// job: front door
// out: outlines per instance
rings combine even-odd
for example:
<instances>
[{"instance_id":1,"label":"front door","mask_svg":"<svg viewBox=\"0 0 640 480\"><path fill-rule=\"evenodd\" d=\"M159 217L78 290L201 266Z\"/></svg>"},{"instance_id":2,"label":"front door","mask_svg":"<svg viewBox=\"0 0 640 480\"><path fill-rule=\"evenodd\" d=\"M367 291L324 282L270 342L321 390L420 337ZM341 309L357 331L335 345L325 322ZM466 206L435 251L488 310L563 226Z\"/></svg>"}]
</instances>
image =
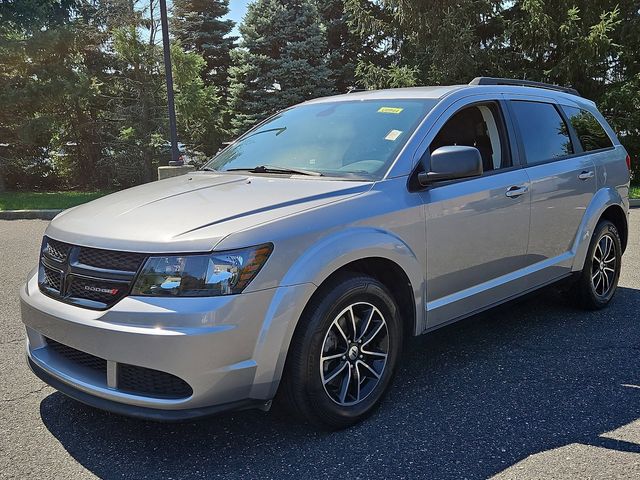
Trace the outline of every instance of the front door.
<instances>
[{"instance_id":1,"label":"front door","mask_svg":"<svg viewBox=\"0 0 640 480\"><path fill-rule=\"evenodd\" d=\"M426 208L426 241L427 315L429 328L467 315L517 294L522 287L516 272L525 266L529 231L530 191L528 176L521 166L513 162L500 102L485 102L464 107L452 115L432 141L427 154L444 145L466 145L478 148L482 156L484 174L480 177L433 185L422 193Z\"/></svg>"}]
</instances>

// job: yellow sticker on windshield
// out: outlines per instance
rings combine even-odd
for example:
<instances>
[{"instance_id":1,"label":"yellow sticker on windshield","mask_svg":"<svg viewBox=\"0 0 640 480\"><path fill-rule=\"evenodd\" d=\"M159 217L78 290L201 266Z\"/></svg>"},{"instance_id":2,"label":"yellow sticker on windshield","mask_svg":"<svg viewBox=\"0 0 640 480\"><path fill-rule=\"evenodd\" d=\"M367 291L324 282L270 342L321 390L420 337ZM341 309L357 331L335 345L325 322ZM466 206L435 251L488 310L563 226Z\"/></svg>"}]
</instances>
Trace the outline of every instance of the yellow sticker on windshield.
<instances>
[{"instance_id":1,"label":"yellow sticker on windshield","mask_svg":"<svg viewBox=\"0 0 640 480\"><path fill-rule=\"evenodd\" d=\"M403 108L391 107L383 107L379 108L378 113L383 113L400 114L403 110Z\"/></svg>"}]
</instances>

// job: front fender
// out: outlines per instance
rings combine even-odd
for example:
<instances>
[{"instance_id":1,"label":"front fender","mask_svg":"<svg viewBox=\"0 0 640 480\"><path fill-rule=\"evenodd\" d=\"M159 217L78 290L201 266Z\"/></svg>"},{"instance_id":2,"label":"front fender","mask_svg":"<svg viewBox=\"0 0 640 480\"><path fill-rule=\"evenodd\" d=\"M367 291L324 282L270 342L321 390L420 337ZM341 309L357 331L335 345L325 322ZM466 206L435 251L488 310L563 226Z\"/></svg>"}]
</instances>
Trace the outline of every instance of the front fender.
<instances>
[{"instance_id":1,"label":"front fender","mask_svg":"<svg viewBox=\"0 0 640 480\"><path fill-rule=\"evenodd\" d=\"M614 187L609 187L598 190L592 199L586 210L576 236L572 249L574 255L574 259L572 267L572 272L578 272L582 270L593 233L604 211L611 206L621 206L625 204L619 192Z\"/></svg>"},{"instance_id":2,"label":"front fender","mask_svg":"<svg viewBox=\"0 0 640 480\"><path fill-rule=\"evenodd\" d=\"M424 274L416 255L410 247L394 233L370 227L353 227L345 229L323 238L314 244L293 263L282 280L282 285L293 285L303 283L312 283L319 286L335 271L349 263L366 258L383 258L394 262L402 268L411 282L417 304L421 304L424 284Z\"/></svg>"},{"instance_id":3,"label":"front fender","mask_svg":"<svg viewBox=\"0 0 640 480\"><path fill-rule=\"evenodd\" d=\"M416 333L422 331L424 323L423 299L424 295L424 275L418 259L410 247L393 233L369 227L354 227L342 230L321 239L308 248L291 266L282 280L278 293L274 296L265 316L254 354L258 367L254 389L254 398L268 398L274 395L281 378L290 343L302 311L317 289L331 274L351 262L365 258L383 258L394 262L402 268L411 282L415 300L416 322Z\"/></svg>"}]
</instances>

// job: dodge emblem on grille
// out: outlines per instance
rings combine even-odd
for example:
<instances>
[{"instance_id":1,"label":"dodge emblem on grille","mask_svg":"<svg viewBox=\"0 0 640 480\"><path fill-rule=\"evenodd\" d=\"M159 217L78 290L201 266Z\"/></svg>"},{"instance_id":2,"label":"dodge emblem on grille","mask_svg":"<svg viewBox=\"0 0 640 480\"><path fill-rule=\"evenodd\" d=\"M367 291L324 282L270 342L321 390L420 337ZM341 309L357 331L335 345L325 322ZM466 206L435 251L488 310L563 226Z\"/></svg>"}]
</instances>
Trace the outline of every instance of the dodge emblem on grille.
<instances>
[{"instance_id":1,"label":"dodge emblem on grille","mask_svg":"<svg viewBox=\"0 0 640 480\"><path fill-rule=\"evenodd\" d=\"M118 293L118 289L96 287L96 286L85 285L83 290L86 290L101 293L109 294L114 295Z\"/></svg>"}]
</instances>

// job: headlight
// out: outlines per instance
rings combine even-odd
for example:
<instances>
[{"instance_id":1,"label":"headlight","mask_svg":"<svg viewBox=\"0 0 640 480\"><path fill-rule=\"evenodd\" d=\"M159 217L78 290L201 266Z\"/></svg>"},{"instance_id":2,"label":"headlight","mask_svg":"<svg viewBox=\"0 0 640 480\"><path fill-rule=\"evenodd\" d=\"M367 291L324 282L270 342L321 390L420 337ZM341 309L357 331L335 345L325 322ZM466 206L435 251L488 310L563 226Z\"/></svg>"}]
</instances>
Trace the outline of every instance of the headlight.
<instances>
[{"instance_id":1,"label":"headlight","mask_svg":"<svg viewBox=\"0 0 640 480\"><path fill-rule=\"evenodd\" d=\"M257 274L267 260L274 247L271 243L245 249L207 254L149 257L146 261L142 270L138 276L132 291L132 295L145 296L214 296L236 294L241 292Z\"/></svg>"}]
</instances>

